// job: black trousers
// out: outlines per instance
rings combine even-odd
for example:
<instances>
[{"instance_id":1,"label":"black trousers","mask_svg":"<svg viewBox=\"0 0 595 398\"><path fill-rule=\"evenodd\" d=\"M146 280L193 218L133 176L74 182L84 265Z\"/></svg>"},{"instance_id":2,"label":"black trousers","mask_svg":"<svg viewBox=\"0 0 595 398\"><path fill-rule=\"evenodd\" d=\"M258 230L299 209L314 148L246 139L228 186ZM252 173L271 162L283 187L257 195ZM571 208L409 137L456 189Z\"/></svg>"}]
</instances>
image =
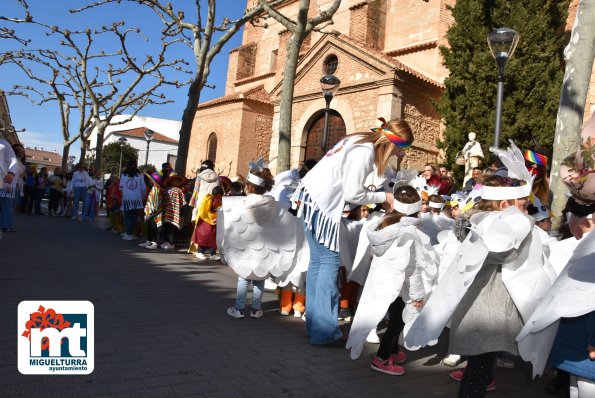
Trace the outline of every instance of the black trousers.
<instances>
[{"instance_id":1,"label":"black trousers","mask_svg":"<svg viewBox=\"0 0 595 398\"><path fill-rule=\"evenodd\" d=\"M473 356L468 356L467 363L463 379L461 381L459 391L458 398L481 398L485 396L487 387L493 378L494 377L496 364L497 352L491 352Z\"/></svg>"},{"instance_id":2,"label":"black trousers","mask_svg":"<svg viewBox=\"0 0 595 398\"><path fill-rule=\"evenodd\" d=\"M398 342L399 334L403 331L404 323L402 318L402 314L405 304L401 297L397 297L389 307L389 317L390 317L387 329L382 338L377 354L380 359L384 360L388 359L390 355L398 353Z\"/></svg>"}]
</instances>

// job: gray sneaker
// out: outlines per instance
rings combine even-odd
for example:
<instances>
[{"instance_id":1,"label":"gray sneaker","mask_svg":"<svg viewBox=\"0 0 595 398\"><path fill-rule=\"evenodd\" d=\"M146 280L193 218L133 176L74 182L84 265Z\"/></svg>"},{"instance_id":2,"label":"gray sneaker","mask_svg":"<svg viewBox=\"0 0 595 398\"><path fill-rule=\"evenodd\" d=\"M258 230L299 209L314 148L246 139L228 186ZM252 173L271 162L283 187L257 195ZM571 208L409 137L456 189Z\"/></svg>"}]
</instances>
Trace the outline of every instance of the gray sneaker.
<instances>
[{"instance_id":1,"label":"gray sneaker","mask_svg":"<svg viewBox=\"0 0 595 398\"><path fill-rule=\"evenodd\" d=\"M251 309L251 313L250 316L251 318L255 318L257 319L263 316L263 311L260 309Z\"/></svg>"}]
</instances>

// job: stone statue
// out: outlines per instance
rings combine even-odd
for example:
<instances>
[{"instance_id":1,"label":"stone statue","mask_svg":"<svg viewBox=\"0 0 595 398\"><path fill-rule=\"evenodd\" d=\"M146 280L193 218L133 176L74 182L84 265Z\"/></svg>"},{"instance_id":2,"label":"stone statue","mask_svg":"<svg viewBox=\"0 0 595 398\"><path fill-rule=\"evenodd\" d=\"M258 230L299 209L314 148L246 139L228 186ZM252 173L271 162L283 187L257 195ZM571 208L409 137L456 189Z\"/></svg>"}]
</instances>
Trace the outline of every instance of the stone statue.
<instances>
[{"instance_id":1,"label":"stone statue","mask_svg":"<svg viewBox=\"0 0 595 398\"><path fill-rule=\"evenodd\" d=\"M474 167L478 167L483 160L484 156L480 143L476 139L476 133L470 132L468 136L469 141L465 145L462 151L462 154L465 160L465 175L463 185L472 177L472 171Z\"/></svg>"}]
</instances>

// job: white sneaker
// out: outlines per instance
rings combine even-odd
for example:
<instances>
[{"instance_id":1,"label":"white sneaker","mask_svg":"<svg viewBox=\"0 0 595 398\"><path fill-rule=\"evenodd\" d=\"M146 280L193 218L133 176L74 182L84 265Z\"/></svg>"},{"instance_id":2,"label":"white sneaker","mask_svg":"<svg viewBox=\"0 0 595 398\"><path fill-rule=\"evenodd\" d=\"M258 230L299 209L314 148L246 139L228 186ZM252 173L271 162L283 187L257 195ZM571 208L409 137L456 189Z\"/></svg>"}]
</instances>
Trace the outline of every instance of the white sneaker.
<instances>
[{"instance_id":1,"label":"white sneaker","mask_svg":"<svg viewBox=\"0 0 595 398\"><path fill-rule=\"evenodd\" d=\"M158 248L159 247L157 243L155 242L151 242L146 246L144 247L147 249L154 250Z\"/></svg>"},{"instance_id":2,"label":"white sneaker","mask_svg":"<svg viewBox=\"0 0 595 398\"><path fill-rule=\"evenodd\" d=\"M134 235L123 234L125 235L122 238L123 240L130 241L134 240Z\"/></svg>"},{"instance_id":3,"label":"white sneaker","mask_svg":"<svg viewBox=\"0 0 595 398\"><path fill-rule=\"evenodd\" d=\"M162 244L161 247L163 250L170 251L174 249L174 246L169 243L170 242L166 242Z\"/></svg>"},{"instance_id":4,"label":"white sneaker","mask_svg":"<svg viewBox=\"0 0 595 398\"><path fill-rule=\"evenodd\" d=\"M294 313L293 316L297 318L301 318L303 314L302 313L302 312L295 310L294 309Z\"/></svg>"},{"instance_id":5,"label":"white sneaker","mask_svg":"<svg viewBox=\"0 0 595 398\"><path fill-rule=\"evenodd\" d=\"M263 316L263 311L260 309L251 309L250 318L255 318L257 319Z\"/></svg>"},{"instance_id":6,"label":"white sneaker","mask_svg":"<svg viewBox=\"0 0 595 398\"><path fill-rule=\"evenodd\" d=\"M285 316L289 316L290 312L289 314L289 311L281 310L280 313L280 315Z\"/></svg>"},{"instance_id":7,"label":"white sneaker","mask_svg":"<svg viewBox=\"0 0 595 398\"><path fill-rule=\"evenodd\" d=\"M206 260L208 258L205 254L200 252L196 252L195 255L196 258L202 260Z\"/></svg>"},{"instance_id":8,"label":"white sneaker","mask_svg":"<svg viewBox=\"0 0 595 398\"><path fill-rule=\"evenodd\" d=\"M442 364L447 366L454 367L458 366L461 362L463 362L460 355L452 354L450 354L441 360Z\"/></svg>"},{"instance_id":9,"label":"white sneaker","mask_svg":"<svg viewBox=\"0 0 595 398\"><path fill-rule=\"evenodd\" d=\"M138 245L140 247L146 247L151 244L151 241L147 240L146 241Z\"/></svg>"},{"instance_id":10,"label":"white sneaker","mask_svg":"<svg viewBox=\"0 0 595 398\"><path fill-rule=\"evenodd\" d=\"M220 255L216 254L211 256L208 258L212 261L219 261L220 259Z\"/></svg>"},{"instance_id":11,"label":"white sneaker","mask_svg":"<svg viewBox=\"0 0 595 398\"><path fill-rule=\"evenodd\" d=\"M374 344L378 344L380 343L380 339L377 334L376 329L372 329L371 331L366 338L366 341L369 343Z\"/></svg>"},{"instance_id":12,"label":"white sneaker","mask_svg":"<svg viewBox=\"0 0 595 398\"><path fill-rule=\"evenodd\" d=\"M235 308L235 306L231 306L233 307L229 307L226 312L227 312L228 315L238 319L244 318L244 311L243 309L241 310Z\"/></svg>"}]
</instances>

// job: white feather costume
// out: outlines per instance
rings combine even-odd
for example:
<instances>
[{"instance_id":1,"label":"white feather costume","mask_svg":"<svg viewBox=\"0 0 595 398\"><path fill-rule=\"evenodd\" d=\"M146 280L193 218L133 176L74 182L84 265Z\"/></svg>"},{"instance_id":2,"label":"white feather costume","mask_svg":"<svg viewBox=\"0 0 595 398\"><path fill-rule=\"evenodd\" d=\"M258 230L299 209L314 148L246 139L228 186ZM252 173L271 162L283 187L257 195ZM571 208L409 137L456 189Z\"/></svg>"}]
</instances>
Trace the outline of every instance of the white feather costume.
<instances>
[{"instance_id":1,"label":"white feather costume","mask_svg":"<svg viewBox=\"0 0 595 398\"><path fill-rule=\"evenodd\" d=\"M360 230L355 254L350 272L347 272L347 279L356 282L361 285L364 285L372 262L373 256L371 245L368 237L367 230L370 225L375 222L377 226L378 220L384 216L385 212L375 212L370 214L367 220L362 225Z\"/></svg>"},{"instance_id":2,"label":"white feather costume","mask_svg":"<svg viewBox=\"0 0 595 398\"><path fill-rule=\"evenodd\" d=\"M251 194L245 197L224 197L222 207L218 210L217 229L217 243L223 259L239 276L252 280L261 280L271 276L284 279L291 273L301 257L305 239L302 221L293 216L280 206L271 196Z\"/></svg>"},{"instance_id":3,"label":"white feather costume","mask_svg":"<svg viewBox=\"0 0 595 398\"><path fill-rule=\"evenodd\" d=\"M391 303L400 295L407 301L411 299L421 299L429 292L425 289L424 278L433 279L436 275L436 265L433 250L429 244L429 238L416 228L420 220L409 217L403 217L398 223L376 231L380 219L376 219L367 226L366 230L374 255L368 276L366 280L355 317L353 321L346 347L351 350L351 358L356 359L360 356L365 340L371 330L375 328L385 315Z\"/></svg>"},{"instance_id":4,"label":"white feather costume","mask_svg":"<svg viewBox=\"0 0 595 398\"><path fill-rule=\"evenodd\" d=\"M565 268L536 308L517 337L519 352L524 360L532 362L533 366L533 375L541 375L546 364L557 332L560 318L574 318L595 311L595 233L591 232L582 239L574 251L570 260Z\"/></svg>"},{"instance_id":5,"label":"white feather costume","mask_svg":"<svg viewBox=\"0 0 595 398\"><path fill-rule=\"evenodd\" d=\"M435 344L442 331L466 293L490 253L505 253L517 250L517 255L510 257L502 265L502 280L524 322L529 318L539 299L547 292L556 276L544 256L539 238L532 227L531 221L514 206L500 212L484 212L471 216L471 230L460 246L454 259L417 318L412 323L404 325L405 347L413 349Z\"/></svg>"}]
</instances>

